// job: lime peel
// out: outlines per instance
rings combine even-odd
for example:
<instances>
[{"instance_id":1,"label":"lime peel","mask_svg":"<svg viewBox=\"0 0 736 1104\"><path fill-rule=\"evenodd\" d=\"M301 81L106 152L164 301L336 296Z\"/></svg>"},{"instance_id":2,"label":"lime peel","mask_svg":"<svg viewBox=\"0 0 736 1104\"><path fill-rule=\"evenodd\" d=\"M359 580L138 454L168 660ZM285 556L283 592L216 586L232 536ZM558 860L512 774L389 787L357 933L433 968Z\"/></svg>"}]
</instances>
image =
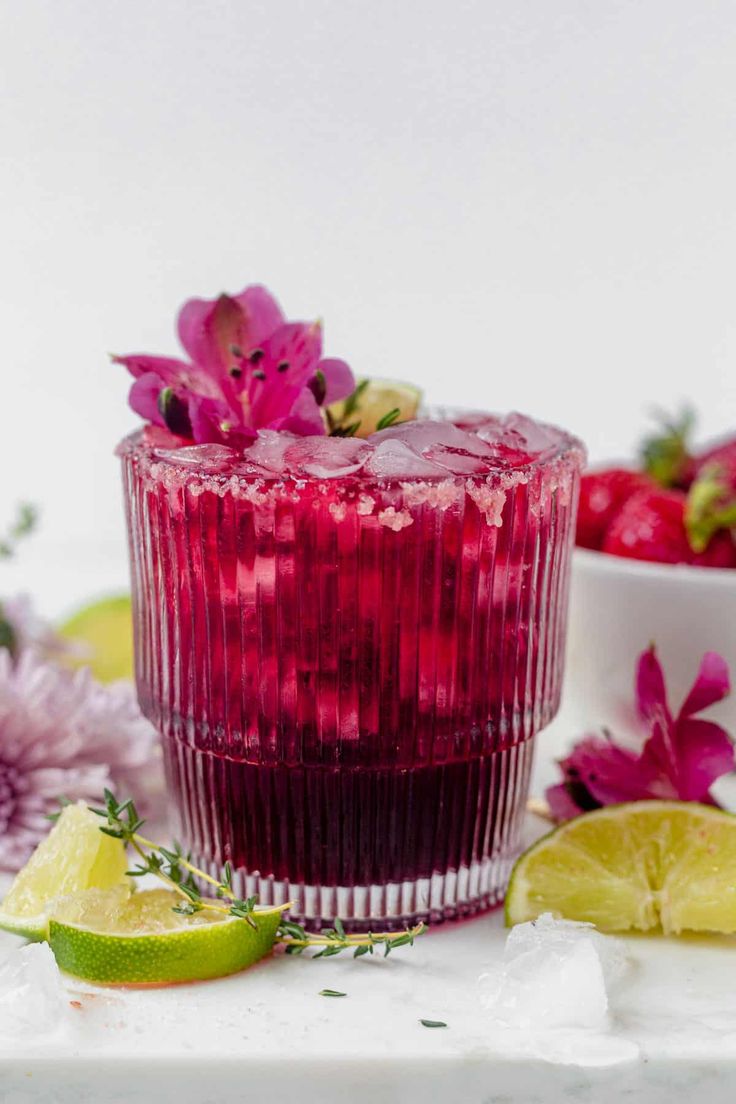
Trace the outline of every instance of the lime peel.
<instances>
[{"instance_id":1,"label":"lime peel","mask_svg":"<svg viewBox=\"0 0 736 1104\"><path fill-rule=\"evenodd\" d=\"M398 947L409 945L426 929L423 923L400 932L349 934L337 918L333 927L312 935L297 923L281 916L292 903L258 909L255 895L241 901L233 891L231 863L225 862L220 881L194 866L176 843L172 849L159 846L138 833L143 824L131 799L119 803L112 791L104 790L104 808L89 809L81 803L64 807L53 829L18 874L5 901L0 926L35 940L47 939L61 968L89 981L105 984L168 984L214 978L243 970L267 954L278 940L288 955L314 950L316 959L352 950L356 958L381 948L385 956ZM134 876L153 874L166 885L165 889L134 891ZM203 898L195 878L216 888L217 899ZM127 871L126 843L140 859L135 870Z\"/></svg>"},{"instance_id":2,"label":"lime peel","mask_svg":"<svg viewBox=\"0 0 736 1104\"><path fill-rule=\"evenodd\" d=\"M252 922L203 910L194 917L179 918L172 908L179 898L171 889L140 890L123 900L115 889L99 893L91 891L92 899L88 906L84 894L62 901L52 913L49 923L49 942L60 968L88 981L104 984L170 984L215 978L239 972L252 965L272 950L281 920L282 908L256 910L252 915ZM136 929L136 921L148 924L147 928ZM84 916L84 923L74 920Z\"/></svg>"}]
</instances>

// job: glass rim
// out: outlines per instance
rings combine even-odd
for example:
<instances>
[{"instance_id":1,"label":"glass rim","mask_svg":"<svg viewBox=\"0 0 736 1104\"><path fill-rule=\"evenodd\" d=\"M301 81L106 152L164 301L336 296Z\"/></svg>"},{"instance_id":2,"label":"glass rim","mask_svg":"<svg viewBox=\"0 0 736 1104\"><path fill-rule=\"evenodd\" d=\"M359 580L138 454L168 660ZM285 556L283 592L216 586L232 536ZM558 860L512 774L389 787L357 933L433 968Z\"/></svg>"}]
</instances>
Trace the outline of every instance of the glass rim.
<instances>
[{"instance_id":1,"label":"glass rim","mask_svg":"<svg viewBox=\"0 0 736 1104\"><path fill-rule=\"evenodd\" d=\"M205 458L192 455L191 450L207 447L199 444L189 444L174 448L144 441L145 425L124 436L115 449L115 455L122 459L139 458L153 464L159 464L192 478L233 477L253 483L287 483L310 484L352 482L367 485L409 484L484 483L497 478L513 482L522 481L524 475L547 470L584 470L588 452L582 440L557 426L534 420L538 425L554 429L560 438L558 447L527 462L510 467L499 465L482 472L466 473L447 471L435 474L378 476L363 474L360 470L347 474L342 473L316 475L311 473L275 472L247 470L247 461L235 450L216 444L208 447L228 449L235 457ZM420 420L450 421L452 413L469 415L475 411L433 407ZM434 420L429 416L441 413L445 416Z\"/></svg>"}]
</instances>

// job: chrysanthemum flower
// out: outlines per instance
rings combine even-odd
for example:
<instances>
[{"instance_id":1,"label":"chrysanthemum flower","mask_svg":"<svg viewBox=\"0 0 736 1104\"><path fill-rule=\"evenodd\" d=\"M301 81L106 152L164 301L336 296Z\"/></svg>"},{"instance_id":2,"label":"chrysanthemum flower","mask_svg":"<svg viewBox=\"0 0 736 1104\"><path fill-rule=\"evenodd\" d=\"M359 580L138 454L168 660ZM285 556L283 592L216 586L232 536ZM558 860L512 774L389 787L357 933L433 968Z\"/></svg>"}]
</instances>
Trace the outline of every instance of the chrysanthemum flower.
<instances>
[{"instance_id":1,"label":"chrysanthemum flower","mask_svg":"<svg viewBox=\"0 0 736 1104\"><path fill-rule=\"evenodd\" d=\"M49 827L47 815L57 809L59 797L96 801L106 785L137 797L149 786L152 766L156 770L157 743L154 729L139 711L132 686L122 683L105 687L95 681L87 669L71 672L46 660L32 648L20 651L14 659L8 649L0 647L0 869L12 871L20 868Z\"/></svg>"},{"instance_id":2,"label":"chrysanthemum flower","mask_svg":"<svg viewBox=\"0 0 736 1104\"><path fill-rule=\"evenodd\" d=\"M0 646L9 647L14 654L31 647L44 658L51 659L75 654L76 650L75 645L61 636L52 625L38 614L29 596L25 594L18 594L0 599Z\"/></svg>"}]
</instances>

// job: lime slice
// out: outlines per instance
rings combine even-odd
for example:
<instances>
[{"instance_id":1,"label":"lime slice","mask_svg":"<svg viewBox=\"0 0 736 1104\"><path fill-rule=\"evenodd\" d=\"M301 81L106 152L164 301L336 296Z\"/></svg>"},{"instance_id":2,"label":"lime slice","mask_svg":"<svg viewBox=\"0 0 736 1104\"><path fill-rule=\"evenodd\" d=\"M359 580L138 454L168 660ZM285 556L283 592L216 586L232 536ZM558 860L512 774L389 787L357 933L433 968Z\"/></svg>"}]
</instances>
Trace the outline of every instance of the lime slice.
<instances>
[{"instance_id":1,"label":"lime slice","mask_svg":"<svg viewBox=\"0 0 736 1104\"><path fill-rule=\"evenodd\" d=\"M131 601L129 595L120 595L101 600L81 609L60 627L60 634L75 644L77 653L70 659L74 666L90 666L94 676L102 682L133 678L133 643Z\"/></svg>"},{"instance_id":2,"label":"lime slice","mask_svg":"<svg viewBox=\"0 0 736 1104\"><path fill-rule=\"evenodd\" d=\"M603 931L660 930L669 935L684 931L726 933L736 933L736 817L719 809L693 803L658 801L643 801L595 810L560 826L531 847L515 864L506 900L506 921L510 925L533 919L546 911L567 919L592 922Z\"/></svg>"},{"instance_id":3,"label":"lime slice","mask_svg":"<svg viewBox=\"0 0 736 1104\"><path fill-rule=\"evenodd\" d=\"M46 939L50 904L57 898L93 887L107 888L126 883L127 859L122 841L109 837L100 831L100 819L81 802L65 807L48 835L38 846L27 863L16 876L7 895L0 906L0 927L35 941Z\"/></svg>"},{"instance_id":4,"label":"lime slice","mask_svg":"<svg viewBox=\"0 0 736 1104\"><path fill-rule=\"evenodd\" d=\"M132 894L126 887L118 886L107 890L93 889L57 902L49 921L49 943L60 968L88 981L106 984L167 984L214 978L240 972L271 952L283 909L264 909L254 913L255 928L246 920L205 909L189 917L173 912L173 906L181 902L181 897L166 889L145 890Z\"/></svg>"},{"instance_id":5,"label":"lime slice","mask_svg":"<svg viewBox=\"0 0 736 1104\"><path fill-rule=\"evenodd\" d=\"M359 382L357 400L351 398L332 404L329 408L330 415L339 423L350 424L359 421L360 425L355 435L364 438L375 432L381 419L394 410L398 411L394 421L399 422L410 420L416 417L422 394L419 389L411 385L393 381L371 379Z\"/></svg>"}]
</instances>

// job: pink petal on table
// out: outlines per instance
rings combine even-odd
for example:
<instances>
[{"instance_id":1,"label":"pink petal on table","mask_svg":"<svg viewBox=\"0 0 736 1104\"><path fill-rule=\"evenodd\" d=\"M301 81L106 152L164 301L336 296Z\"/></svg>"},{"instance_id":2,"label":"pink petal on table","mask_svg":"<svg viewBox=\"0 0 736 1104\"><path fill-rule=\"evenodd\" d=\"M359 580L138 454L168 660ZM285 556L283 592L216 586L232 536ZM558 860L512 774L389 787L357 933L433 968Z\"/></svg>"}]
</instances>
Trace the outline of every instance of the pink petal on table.
<instances>
[{"instance_id":1,"label":"pink petal on table","mask_svg":"<svg viewBox=\"0 0 736 1104\"><path fill-rule=\"evenodd\" d=\"M707 652L703 657L699 671L694 684L680 710L679 717L688 717L724 699L731 691L728 666L722 656L714 652Z\"/></svg>"},{"instance_id":2,"label":"pink petal on table","mask_svg":"<svg viewBox=\"0 0 736 1104\"><path fill-rule=\"evenodd\" d=\"M691 718L680 722L676 736L678 777L677 781L678 795L683 800L711 802L710 788L718 778L734 769L735 760L733 744L725 729L713 722Z\"/></svg>"},{"instance_id":3,"label":"pink petal on table","mask_svg":"<svg viewBox=\"0 0 736 1104\"><path fill-rule=\"evenodd\" d=\"M653 646L640 655L637 666L636 679L636 689L637 703L640 714L646 721L664 713L669 718L670 716L667 700L666 689L663 671Z\"/></svg>"},{"instance_id":4,"label":"pink petal on table","mask_svg":"<svg viewBox=\"0 0 736 1104\"><path fill-rule=\"evenodd\" d=\"M651 780L650 773L639 769L639 759L637 753L617 745L610 739L596 736L588 736L578 743L564 760L559 764L565 779L563 785L579 813L599 806L640 799L651 795L649 791ZM546 795L549 802L549 790Z\"/></svg>"},{"instance_id":5,"label":"pink petal on table","mask_svg":"<svg viewBox=\"0 0 736 1104\"><path fill-rule=\"evenodd\" d=\"M551 814L555 821L561 822L573 819L579 815L582 811L570 795L567 787L564 783L547 788L545 796Z\"/></svg>"}]
</instances>

